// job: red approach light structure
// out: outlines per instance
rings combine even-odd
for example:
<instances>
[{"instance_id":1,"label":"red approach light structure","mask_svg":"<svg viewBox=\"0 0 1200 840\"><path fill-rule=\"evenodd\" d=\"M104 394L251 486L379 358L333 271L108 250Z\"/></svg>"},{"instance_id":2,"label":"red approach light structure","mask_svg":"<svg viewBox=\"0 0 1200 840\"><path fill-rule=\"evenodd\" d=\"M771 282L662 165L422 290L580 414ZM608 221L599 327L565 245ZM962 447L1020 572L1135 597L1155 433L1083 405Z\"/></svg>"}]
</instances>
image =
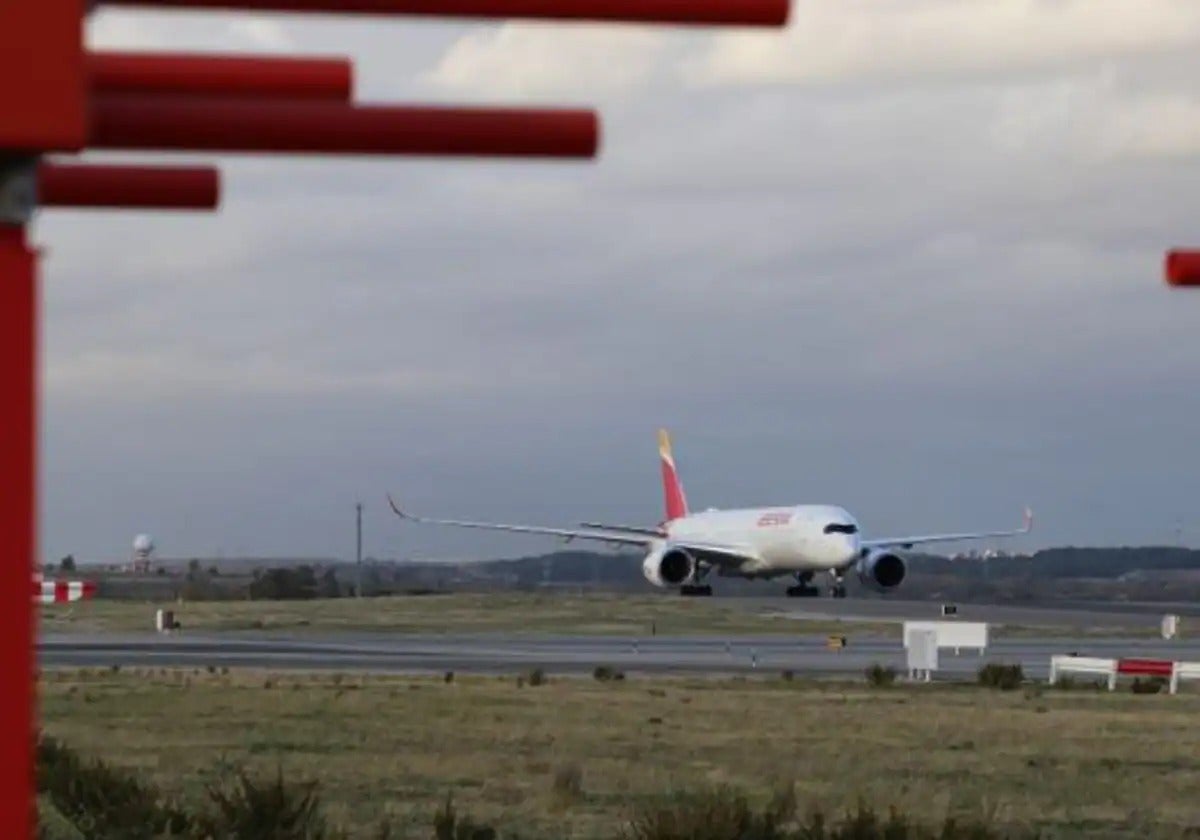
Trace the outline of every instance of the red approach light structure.
<instances>
[{"instance_id":1,"label":"red approach light structure","mask_svg":"<svg viewBox=\"0 0 1200 840\"><path fill-rule=\"evenodd\" d=\"M1164 272L1167 283L1172 286L1179 287L1200 287L1200 250L1186 250L1176 249L1167 253L1164 263Z\"/></svg>"},{"instance_id":2,"label":"red approach light structure","mask_svg":"<svg viewBox=\"0 0 1200 840\"><path fill-rule=\"evenodd\" d=\"M7 0L0 3L0 357L6 389L0 438L0 521L7 557L0 565L0 665L5 689L0 695L0 827L7 838L32 836L33 649L35 616L26 588L36 555L35 462L37 421L38 254L27 239L26 228L38 208L215 209L219 198L218 174L212 167L121 166L47 158L49 154L77 154L89 148L161 151L593 158L600 132L596 114L585 110L353 105L351 62L338 58L288 58L156 53L88 52L82 43L85 18L94 0ZM711 25L782 26L787 20L790 0L98 0L108 5L286 12Z\"/></svg>"}]
</instances>

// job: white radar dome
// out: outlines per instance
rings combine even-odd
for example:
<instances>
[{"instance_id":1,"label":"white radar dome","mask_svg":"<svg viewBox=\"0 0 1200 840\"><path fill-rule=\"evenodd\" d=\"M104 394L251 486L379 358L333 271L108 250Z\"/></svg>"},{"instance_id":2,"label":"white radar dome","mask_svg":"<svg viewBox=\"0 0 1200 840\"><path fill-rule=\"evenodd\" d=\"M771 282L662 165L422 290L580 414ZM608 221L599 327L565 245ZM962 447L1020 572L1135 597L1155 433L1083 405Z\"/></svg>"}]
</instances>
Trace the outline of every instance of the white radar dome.
<instances>
[{"instance_id":1,"label":"white radar dome","mask_svg":"<svg viewBox=\"0 0 1200 840\"><path fill-rule=\"evenodd\" d=\"M141 534L135 537L133 544L133 549L135 553L142 554L148 554L152 552L154 548L154 544L152 539L149 535Z\"/></svg>"}]
</instances>

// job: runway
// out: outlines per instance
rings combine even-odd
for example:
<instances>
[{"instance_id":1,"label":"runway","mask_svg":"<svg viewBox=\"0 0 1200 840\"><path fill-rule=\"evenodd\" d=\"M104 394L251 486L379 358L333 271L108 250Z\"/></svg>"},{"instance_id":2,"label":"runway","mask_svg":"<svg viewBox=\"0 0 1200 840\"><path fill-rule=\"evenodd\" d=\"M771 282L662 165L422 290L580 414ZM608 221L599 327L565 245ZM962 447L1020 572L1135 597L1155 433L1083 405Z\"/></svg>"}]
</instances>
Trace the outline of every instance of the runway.
<instances>
[{"instance_id":1,"label":"runway","mask_svg":"<svg viewBox=\"0 0 1200 840\"><path fill-rule=\"evenodd\" d=\"M323 670L423 674L449 672L513 675L537 667L551 674L586 674L602 664L631 673L713 675L792 671L797 675L858 677L872 663L904 669L904 653L899 639L850 636L846 649L829 650L821 636L654 637L637 639L627 637L491 635L405 635L361 633L315 637L233 634L159 636L154 634L92 635L47 634L38 644L41 667L220 667L262 669ZM997 639L986 653L942 651L940 658L939 678L969 678L983 662L1019 663L1030 678L1046 678L1050 655L1071 653L1105 657L1152 657L1200 662L1200 641L1117 638L1062 638Z\"/></svg>"}]
</instances>

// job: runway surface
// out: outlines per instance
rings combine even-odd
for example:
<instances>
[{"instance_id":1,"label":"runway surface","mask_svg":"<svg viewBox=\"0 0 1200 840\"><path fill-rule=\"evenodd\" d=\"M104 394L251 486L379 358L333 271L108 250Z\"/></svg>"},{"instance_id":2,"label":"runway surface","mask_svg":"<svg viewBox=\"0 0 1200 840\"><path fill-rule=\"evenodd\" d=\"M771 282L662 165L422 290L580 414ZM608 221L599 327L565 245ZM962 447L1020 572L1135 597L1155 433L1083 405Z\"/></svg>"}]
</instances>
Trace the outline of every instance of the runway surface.
<instances>
[{"instance_id":1,"label":"runway surface","mask_svg":"<svg viewBox=\"0 0 1200 840\"><path fill-rule=\"evenodd\" d=\"M996 625L1056 628L1101 629L1124 628L1131 630L1158 631L1163 614L1170 613L1186 618L1200 616L1200 603L1076 602L1067 601L1020 605L956 603L956 620L987 622ZM731 598L714 600L724 605L810 620L834 619L862 622L902 622L906 620L928 620L941 618L941 602L891 599L777 599Z\"/></svg>"},{"instance_id":2,"label":"runway surface","mask_svg":"<svg viewBox=\"0 0 1200 840\"><path fill-rule=\"evenodd\" d=\"M900 640L875 637L850 637L846 649L829 651L822 636L742 636L729 638L661 637L634 639L626 637L489 635L393 635L361 633L315 637L234 634L161 636L150 634L77 635L49 634L39 641L39 657L42 667L232 667L261 669L348 670L386 673L443 673L513 674L539 667L550 673L588 673L599 664L616 667L631 673L730 674L791 670L798 674L859 676L872 663L904 668L904 654ZM971 676L983 662L1020 663L1029 677L1045 678L1050 655L1071 653L1107 657L1156 657L1200 662L1200 640L1062 638L997 639L985 654L941 652L939 677Z\"/></svg>"}]
</instances>

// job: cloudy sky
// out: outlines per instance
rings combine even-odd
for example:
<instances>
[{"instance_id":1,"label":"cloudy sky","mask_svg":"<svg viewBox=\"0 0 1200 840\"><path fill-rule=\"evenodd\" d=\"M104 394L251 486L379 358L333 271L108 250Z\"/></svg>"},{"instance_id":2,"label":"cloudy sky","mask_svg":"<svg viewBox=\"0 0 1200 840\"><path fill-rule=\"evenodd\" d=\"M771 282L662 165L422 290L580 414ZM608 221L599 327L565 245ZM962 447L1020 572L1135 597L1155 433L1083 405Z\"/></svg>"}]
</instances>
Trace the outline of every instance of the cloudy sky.
<instances>
[{"instance_id":1,"label":"cloudy sky","mask_svg":"<svg viewBox=\"0 0 1200 840\"><path fill-rule=\"evenodd\" d=\"M694 506L824 501L849 506L873 535L1013 525L1027 502L1039 512L1038 532L1017 546L1199 541L1200 298L1166 290L1159 277L1165 247L1200 242L1200 5L1193 0L797 0L785 33L100 12L89 27L94 46L349 54L357 61L360 100L596 104L605 118L602 154L595 163L225 160L225 201L219 216L158 217L53 213L37 225L47 249L42 553L96 560L123 557L138 530L154 534L164 554L353 554L353 502L365 501L367 551L384 556L458 557L510 555L551 545L403 527L383 513L388 489L421 513L559 524L586 518L653 523L661 510L653 432L661 423L675 431L678 460Z\"/></svg>"}]
</instances>

